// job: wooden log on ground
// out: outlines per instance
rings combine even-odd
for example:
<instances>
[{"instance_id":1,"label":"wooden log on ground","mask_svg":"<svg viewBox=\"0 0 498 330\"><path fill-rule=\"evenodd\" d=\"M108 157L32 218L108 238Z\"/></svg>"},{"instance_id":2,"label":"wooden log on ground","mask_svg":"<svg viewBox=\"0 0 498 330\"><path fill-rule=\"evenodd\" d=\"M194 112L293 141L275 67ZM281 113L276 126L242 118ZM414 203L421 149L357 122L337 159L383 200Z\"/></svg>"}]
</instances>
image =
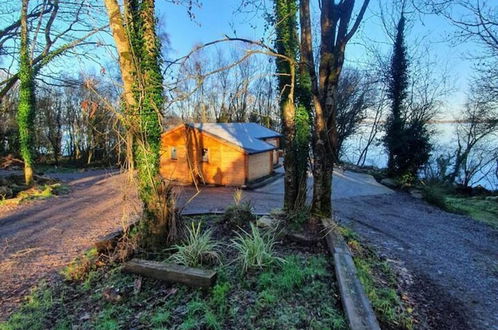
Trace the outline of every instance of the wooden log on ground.
<instances>
[{"instance_id":1,"label":"wooden log on ground","mask_svg":"<svg viewBox=\"0 0 498 330\"><path fill-rule=\"evenodd\" d=\"M166 281L182 283L194 287L209 287L214 284L216 277L216 272L211 270L206 270L178 265L139 259L136 258L124 264L124 271L137 274L144 276Z\"/></svg>"}]
</instances>

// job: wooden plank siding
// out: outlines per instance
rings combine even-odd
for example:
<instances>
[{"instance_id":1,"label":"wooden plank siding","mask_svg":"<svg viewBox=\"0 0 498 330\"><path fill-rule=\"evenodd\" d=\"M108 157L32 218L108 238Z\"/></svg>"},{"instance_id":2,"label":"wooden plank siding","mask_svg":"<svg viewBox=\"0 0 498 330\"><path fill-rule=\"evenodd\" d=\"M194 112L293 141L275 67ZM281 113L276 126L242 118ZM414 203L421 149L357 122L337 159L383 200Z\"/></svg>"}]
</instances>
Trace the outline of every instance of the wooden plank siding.
<instances>
[{"instance_id":1,"label":"wooden plank siding","mask_svg":"<svg viewBox=\"0 0 498 330\"><path fill-rule=\"evenodd\" d=\"M252 155L247 155L242 148L204 132L199 130L182 125L172 130L164 133L161 138L161 148L160 173L164 178L184 183L193 183L195 178L199 183L239 186L243 185L247 182L249 173L251 166L245 162L247 157L249 162ZM176 148L177 160L171 159L171 150L172 146ZM203 149L207 149L207 161L203 161L202 152ZM263 176L271 173L271 169L267 172ZM265 153L270 155L271 151Z\"/></svg>"}]
</instances>

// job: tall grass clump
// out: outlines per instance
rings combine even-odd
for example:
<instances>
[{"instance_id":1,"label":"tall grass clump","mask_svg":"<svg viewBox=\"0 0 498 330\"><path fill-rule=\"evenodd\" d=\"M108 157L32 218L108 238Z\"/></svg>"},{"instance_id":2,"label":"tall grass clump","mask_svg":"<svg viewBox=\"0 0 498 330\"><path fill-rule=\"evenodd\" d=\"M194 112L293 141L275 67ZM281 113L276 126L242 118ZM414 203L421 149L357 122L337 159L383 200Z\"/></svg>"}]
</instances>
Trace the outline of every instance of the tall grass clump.
<instances>
[{"instance_id":1,"label":"tall grass clump","mask_svg":"<svg viewBox=\"0 0 498 330\"><path fill-rule=\"evenodd\" d=\"M180 244L174 245L172 249L177 251L167 259L168 261L191 267L197 267L202 265L215 263L220 261L219 244L213 239L211 230L201 231L201 223L192 223L190 227L187 227L187 233L185 241Z\"/></svg>"},{"instance_id":2,"label":"tall grass clump","mask_svg":"<svg viewBox=\"0 0 498 330\"><path fill-rule=\"evenodd\" d=\"M235 227L247 227L248 223L255 220L256 218L252 211L252 204L248 201L243 201L243 190L237 189L234 193L233 198L235 202L226 208L223 221Z\"/></svg>"},{"instance_id":3,"label":"tall grass clump","mask_svg":"<svg viewBox=\"0 0 498 330\"><path fill-rule=\"evenodd\" d=\"M251 229L249 233L242 229L242 233L238 232L236 238L232 240L232 246L238 251L238 256L236 259L241 265L243 271L246 272L251 269L264 268L276 263L282 262L284 260L275 256L274 255L274 247L276 243L274 235L271 232L261 233L259 229L252 222L250 225Z\"/></svg>"}]
</instances>

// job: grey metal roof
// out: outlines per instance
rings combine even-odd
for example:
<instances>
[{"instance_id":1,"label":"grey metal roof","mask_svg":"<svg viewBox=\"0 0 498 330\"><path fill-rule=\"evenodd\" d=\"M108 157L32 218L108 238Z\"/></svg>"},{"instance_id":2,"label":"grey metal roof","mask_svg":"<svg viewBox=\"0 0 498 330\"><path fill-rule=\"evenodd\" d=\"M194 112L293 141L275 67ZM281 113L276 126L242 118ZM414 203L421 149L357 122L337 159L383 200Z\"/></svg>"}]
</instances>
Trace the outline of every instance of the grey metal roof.
<instances>
[{"instance_id":1,"label":"grey metal roof","mask_svg":"<svg viewBox=\"0 0 498 330\"><path fill-rule=\"evenodd\" d=\"M262 140L262 139L267 138L280 137L281 135L277 132L255 123L190 123L189 126L190 126L227 141L242 148L249 153L257 153L276 149L276 147Z\"/></svg>"}]
</instances>

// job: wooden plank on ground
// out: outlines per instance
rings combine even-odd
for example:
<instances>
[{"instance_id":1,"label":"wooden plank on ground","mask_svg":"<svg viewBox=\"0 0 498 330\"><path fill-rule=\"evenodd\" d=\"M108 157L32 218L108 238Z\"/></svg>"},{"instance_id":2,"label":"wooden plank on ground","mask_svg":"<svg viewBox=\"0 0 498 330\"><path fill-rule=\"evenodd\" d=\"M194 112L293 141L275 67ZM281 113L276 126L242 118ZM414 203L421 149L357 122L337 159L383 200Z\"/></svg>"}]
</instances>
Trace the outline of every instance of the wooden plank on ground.
<instances>
[{"instance_id":1,"label":"wooden plank on ground","mask_svg":"<svg viewBox=\"0 0 498 330\"><path fill-rule=\"evenodd\" d=\"M330 251L334 259L334 265L341 298L350 329L355 330L381 330L371 304L361 283L358 277L355 265L350 251L342 236L335 230L336 224L330 219L323 219L323 226L328 229L326 240Z\"/></svg>"},{"instance_id":2,"label":"wooden plank on ground","mask_svg":"<svg viewBox=\"0 0 498 330\"><path fill-rule=\"evenodd\" d=\"M216 277L216 272L214 271L188 267L174 264L170 264L159 262L140 259L135 258L124 264L124 271L137 274L144 276L166 281L181 283L194 287L209 287L214 284Z\"/></svg>"}]
</instances>

